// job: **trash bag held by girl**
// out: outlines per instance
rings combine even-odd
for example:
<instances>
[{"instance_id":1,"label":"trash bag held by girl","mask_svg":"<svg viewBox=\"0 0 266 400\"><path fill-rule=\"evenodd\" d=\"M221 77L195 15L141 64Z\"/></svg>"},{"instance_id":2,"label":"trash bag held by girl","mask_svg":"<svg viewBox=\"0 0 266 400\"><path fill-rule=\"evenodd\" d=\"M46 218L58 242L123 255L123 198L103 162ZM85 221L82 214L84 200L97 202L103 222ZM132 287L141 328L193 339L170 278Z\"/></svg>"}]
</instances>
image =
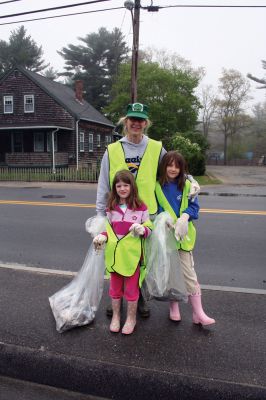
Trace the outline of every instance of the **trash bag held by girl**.
<instances>
[{"instance_id":1,"label":"trash bag held by girl","mask_svg":"<svg viewBox=\"0 0 266 400\"><path fill-rule=\"evenodd\" d=\"M82 326L90 323L94 320L96 311L97 311L101 300L104 284L104 280L105 266L103 254L95 250L93 243L89 248L81 269L70 283L48 298L56 323L56 328L59 333L63 332L78 326ZM96 216L86 220L86 231L94 237L106 227L106 218L100 216Z\"/></svg>"}]
</instances>

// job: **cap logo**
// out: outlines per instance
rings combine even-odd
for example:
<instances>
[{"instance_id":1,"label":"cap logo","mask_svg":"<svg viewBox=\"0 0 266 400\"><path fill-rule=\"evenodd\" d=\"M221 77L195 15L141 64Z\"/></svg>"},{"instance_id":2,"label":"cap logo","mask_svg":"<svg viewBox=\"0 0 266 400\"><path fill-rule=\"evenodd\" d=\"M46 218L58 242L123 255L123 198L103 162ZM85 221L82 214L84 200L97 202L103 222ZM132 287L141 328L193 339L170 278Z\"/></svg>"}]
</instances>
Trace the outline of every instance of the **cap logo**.
<instances>
[{"instance_id":1,"label":"cap logo","mask_svg":"<svg viewBox=\"0 0 266 400\"><path fill-rule=\"evenodd\" d=\"M139 103L133 103L132 106L132 111L137 112L143 112L143 104Z\"/></svg>"}]
</instances>

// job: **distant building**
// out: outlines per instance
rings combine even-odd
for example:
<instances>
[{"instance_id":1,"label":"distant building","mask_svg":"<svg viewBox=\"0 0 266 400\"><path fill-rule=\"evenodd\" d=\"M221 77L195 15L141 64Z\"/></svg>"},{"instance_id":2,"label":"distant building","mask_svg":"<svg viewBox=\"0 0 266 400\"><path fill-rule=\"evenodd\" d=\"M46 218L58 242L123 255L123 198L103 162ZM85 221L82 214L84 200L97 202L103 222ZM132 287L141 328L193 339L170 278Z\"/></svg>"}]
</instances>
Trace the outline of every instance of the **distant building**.
<instances>
[{"instance_id":1,"label":"distant building","mask_svg":"<svg viewBox=\"0 0 266 400\"><path fill-rule=\"evenodd\" d=\"M107 145L113 141L112 136L114 124L83 99L83 81L76 81L75 90L30 71L22 67L15 67L0 77L0 165L15 167L50 167L55 168L61 166L78 168L82 166L97 165L100 161Z\"/></svg>"}]
</instances>

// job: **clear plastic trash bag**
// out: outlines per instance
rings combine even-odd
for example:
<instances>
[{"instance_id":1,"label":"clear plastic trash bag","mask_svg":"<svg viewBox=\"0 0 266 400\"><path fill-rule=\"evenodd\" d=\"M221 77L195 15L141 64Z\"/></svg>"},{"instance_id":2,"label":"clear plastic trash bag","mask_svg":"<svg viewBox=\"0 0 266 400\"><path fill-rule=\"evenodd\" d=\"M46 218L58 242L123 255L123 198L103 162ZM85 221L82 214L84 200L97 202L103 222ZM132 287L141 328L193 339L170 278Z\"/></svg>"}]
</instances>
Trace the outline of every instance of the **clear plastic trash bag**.
<instances>
[{"instance_id":1,"label":"clear plastic trash bag","mask_svg":"<svg viewBox=\"0 0 266 400\"><path fill-rule=\"evenodd\" d=\"M59 333L63 332L78 326L82 326L91 323L95 317L95 314L99 306L103 292L104 284L105 263L104 260L104 251L95 251L93 244L89 248L81 269L70 283L57 292L49 298L50 305L56 322L56 328ZM96 226L99 221L94 216L94 227L96 230L102 228L102 221Z\"/></svg>"},{"instance_id":2,"label":"clear plastic trash bag","mask_svg":"<svg viewBox=\"0 0 266 400\"><path fill-rule=\"evenodd\" d=\"M106 230L106 218L105 216L97 215L96 216L89 218L85 223L85 229L93 238L100 233Z\"/></svg>"},{"instance_id":3,"label":"clear plastic trash bag","mask_svg":"<svg viewBox=\"0 0 266 400\"><path fill-rule=\"evenodd\" d=\"M142 294L147 301L153 299L166 301L173 300L187 302L188 297L180 260L176 245L176 240L174 236L173 221L168 212L162 212L154 219L154 228L151 235L146 241L147 273L142 288Z\"/></svg>"}]
</instances>

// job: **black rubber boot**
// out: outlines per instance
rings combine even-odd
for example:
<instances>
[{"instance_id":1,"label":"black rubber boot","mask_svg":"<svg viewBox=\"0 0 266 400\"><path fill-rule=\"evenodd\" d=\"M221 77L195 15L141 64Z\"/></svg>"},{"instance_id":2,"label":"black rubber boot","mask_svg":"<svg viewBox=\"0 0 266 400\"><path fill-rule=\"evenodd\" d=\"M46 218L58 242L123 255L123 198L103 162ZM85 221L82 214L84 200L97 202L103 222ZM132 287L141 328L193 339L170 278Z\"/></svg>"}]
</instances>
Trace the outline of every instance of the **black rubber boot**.
<instances>
[{"instance_id":1,"label":"black rubber boot","mask_svg":"<svg viewBox=\"0 0 266 400\"><path fill-rule=\"evenodd\" d=\"M142 318L148 318L150 315L150 309L149 309L147 301L145 300L140 292L139 300L138 301L138 305L137 309L139 314Z\"/></svg>"}]
</instances>

